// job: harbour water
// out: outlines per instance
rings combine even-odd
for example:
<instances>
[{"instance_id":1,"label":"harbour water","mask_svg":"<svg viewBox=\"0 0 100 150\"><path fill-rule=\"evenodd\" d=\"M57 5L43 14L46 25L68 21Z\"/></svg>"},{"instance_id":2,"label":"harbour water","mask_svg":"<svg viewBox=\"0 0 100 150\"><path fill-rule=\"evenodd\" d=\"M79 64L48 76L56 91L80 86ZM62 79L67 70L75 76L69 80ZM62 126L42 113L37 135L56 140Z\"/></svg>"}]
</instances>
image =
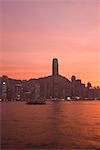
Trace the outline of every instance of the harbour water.
<instances>
[{"instance_id":1,"label":"harbour water","mask_svg":"<svg viewBox=\"0 0 100 150\"><path fill-rule=\"evenodd\" d=\"M100 101L48 101L46 105L26 105L25 102L1 102L0 105L0 122L1 122L0 126L1 126L0 130L1 136L1 150L34 150L48 150L46 149L55 150L79 149L90 150L100 149Z\"/></svg>"}]
</instances>

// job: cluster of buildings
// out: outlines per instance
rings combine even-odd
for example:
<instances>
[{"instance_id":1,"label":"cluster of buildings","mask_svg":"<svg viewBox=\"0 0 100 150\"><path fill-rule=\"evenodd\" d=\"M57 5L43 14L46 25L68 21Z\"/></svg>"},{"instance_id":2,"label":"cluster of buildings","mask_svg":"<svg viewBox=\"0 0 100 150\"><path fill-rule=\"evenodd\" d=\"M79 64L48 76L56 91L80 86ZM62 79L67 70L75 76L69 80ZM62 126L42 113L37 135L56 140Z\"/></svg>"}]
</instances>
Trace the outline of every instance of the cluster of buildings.
<instances>
[{"instance_id":1,"label":"cluster of buildings","mask_svg":"<svg viewBox=\"0 0 100 150\"><path fill-rule=\"evenodd\" d=\"M71 78L71 80L69 80L66 78L60 75L59 72L58 59L56 58L54 58L52 64L52 75L47 77L35 79L25 80L17 80L9 78L6 76L4 76L0 77L0 99L2 99L4 101L25 100L30 99L28 98L34 99L35 95L36 88L37 86L40 92L40 98L53 99L53 98L60 99L66 99L69 97L72 99L78 98L79 99L92 99L99 98L100 96L100 88L98 87L95 88L90 85L92 84L88 82L87 85L84 84L80 81L82 80L76 79L77 78L73 75Z\"/></svg>"}]
</instances>

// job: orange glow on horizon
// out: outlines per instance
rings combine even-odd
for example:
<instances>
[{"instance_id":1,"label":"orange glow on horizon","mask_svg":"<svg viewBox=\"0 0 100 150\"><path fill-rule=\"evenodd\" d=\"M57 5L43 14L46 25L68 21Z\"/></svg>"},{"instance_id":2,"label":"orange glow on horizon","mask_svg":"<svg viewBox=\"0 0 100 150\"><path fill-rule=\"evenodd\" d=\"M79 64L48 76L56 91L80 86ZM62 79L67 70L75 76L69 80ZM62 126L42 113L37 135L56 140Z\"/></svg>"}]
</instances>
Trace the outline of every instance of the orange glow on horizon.
<instances>
[{"instance_id":1,"label":"orange glow on horizon","mask_svg":"<svg viewBox=\"0 0 100 150\"><path fill-rule=\"evenodd\" d=\"M52 74L52 60L54 57L58 57L59 69L59 73L64 76L70 80L71 76L74 74L77 78L81 79L83 83L91 82L93 86L100 86L100 46L99 41L100 37L99 32L99 23L100 25L99 16L99 5L98 1L90 0L84 1L77 0L76 2L72 0L69 4L69 2L58 1L56 2L47 0L47 2L44 2L41 0L41 2L27 1L18 1L0 2L0 6L3 8L1 13L2 15L2 24L0 24L0 37L2 41L0 49L1 64L0 65L1 69L0 76L5 75L12 78L21 79L26 79L44 77Z\"/></svg>"}]
</instances>

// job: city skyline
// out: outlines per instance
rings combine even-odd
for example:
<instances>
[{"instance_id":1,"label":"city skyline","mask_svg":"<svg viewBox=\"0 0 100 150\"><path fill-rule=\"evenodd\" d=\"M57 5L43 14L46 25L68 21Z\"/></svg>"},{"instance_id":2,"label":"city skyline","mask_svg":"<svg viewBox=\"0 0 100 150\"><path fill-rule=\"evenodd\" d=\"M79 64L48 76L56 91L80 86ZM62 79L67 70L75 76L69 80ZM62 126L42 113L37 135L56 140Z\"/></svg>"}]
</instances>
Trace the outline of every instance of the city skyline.
<instances>
[{"instance_id":1,"label":"city skyline","mask_svg":"<svg viewBox=\"0 0 100 150\"><path fill-rule=\"evenodd\" d=\"M1 33L2 43L1 49L0 51L2 63L1 64L1 71L0 75L6 75L13 78L20 79L24 79L37 78L47 76L50 74L51 66L51 62L52 58L57 57L59 61L60 68L59 69L60 74L70 79L72 75L76 76L80 79L86 84L87 82L91 82L93 86L100 86L100 62L99 55L100 57L99 32L99 4L98 0L95 1L91 0L80 0L72 1L74 0L60 1L51 1L47 0L47 1L42 0L42 1L9 1L0 2L0 7L2 7L0 15L2 22L0 29L2 29Z\"/></svg>"},{"instance_id":2,"label":"city skyline","mask_svg":"<svg viewBox=\"0 0 100 150\"><path fill-rule=\"evenodd\" d=\"M79 100L80 99L99 99L100 95L100 87L93 87L89 81L86 86L80 79L77 79L77 77L73 75L71 78L71 80L69 80L65 77L59 74L59 63L57 58L53 58L52 63L52 74L43 78L33 79L35 78L33 78L29 80L20 80L12 79L6 76L2 76L0 79L1 83L0 87L2 87L1 93L0 97L1 97L3 101L16 100L24 100L28 98L28 97L33 98L37 97L49 99L53 98L68 99L68 97ZM39 93L36 92L38 91Z\"/></svg>"},{"instance_id":3,"label":"city skyline","mask_svg":"<svg viewBox=\"0 0 100 150\"><path fill-rule=\"evenodd\" d=\"M100 89L100 86L99 85L95 86L91 83L93 82L88 81L87 83L83 83L83 81L80 77L79 79L74 73L69 79L65 76L65 77L61 74L59 72L59 67L58 58L53 58L52 61L51 65L52 63L51 68L52 66L51 73L52 74L47 75L49 76L45 76L41 77L43 76L36 78L22 79L11 78L11 77L6 75L2 75L1 78L3 78L7 79L7 78L18 81L18 80L23 81L27 81L32 80L36 79L35 80L48 78L51 77L57 78L57 76L60 76L62 78L63 77L69 82L73 82L73 80L80 82L80 84L82 84L86 87L90 86L90 89L96 89L94 88Z\"/></svg>"}]
</instances>

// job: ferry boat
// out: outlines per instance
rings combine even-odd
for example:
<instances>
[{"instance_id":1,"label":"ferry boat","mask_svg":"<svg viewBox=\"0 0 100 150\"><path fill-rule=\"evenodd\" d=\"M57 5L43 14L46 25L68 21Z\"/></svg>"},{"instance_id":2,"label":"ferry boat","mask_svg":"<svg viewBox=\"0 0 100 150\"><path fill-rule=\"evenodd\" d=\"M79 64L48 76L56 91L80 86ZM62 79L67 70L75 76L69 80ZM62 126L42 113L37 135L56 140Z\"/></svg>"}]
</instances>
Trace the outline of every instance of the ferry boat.
<instances>
[{"instance_id":1,"label":"ferry boat","mask_svg":"<svg viewBox=\"0 0 100 150\"><path fill-rule=\"evenodd\" d=\"M41 99L39 100L35 99L33 100L28 101L25 103L30 105L35 104L33 105L37 104L46 104L46 101Z\"/></svg>"},{"instance_id":2,"label":"ferry boat","mask_svg":"<svg viewBox=\"0 0 100 150\"><path fill-rule=\"evenodd\" d=\"M100 97L96 98L94 99L96 100L100 100Z\"/></svg>"}]
</instances>

